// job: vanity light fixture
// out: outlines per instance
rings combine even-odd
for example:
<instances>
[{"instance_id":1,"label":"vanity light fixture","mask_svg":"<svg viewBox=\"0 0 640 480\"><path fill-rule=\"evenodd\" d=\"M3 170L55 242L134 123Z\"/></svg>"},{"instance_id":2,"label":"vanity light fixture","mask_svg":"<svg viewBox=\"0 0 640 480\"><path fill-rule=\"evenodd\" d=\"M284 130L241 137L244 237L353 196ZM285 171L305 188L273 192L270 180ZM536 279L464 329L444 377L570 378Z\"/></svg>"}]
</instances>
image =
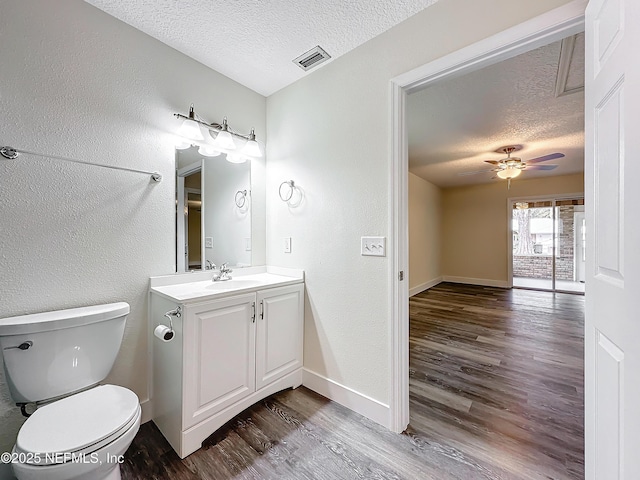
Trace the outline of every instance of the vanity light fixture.
<instances>
[{"instance_id":1,"label":"vanity light fixture","mask_svg":"<svg viewBox=\"0 0 640 480\"><path fill-rule=\"evenodd\" d=\"M247 157L237 152L228 152L226 157L229 162L238 164L242 163L246 163Z\"/></svg>"},{"instance_id":2,"label":"vanity light fixture","mask_svg":"<svg viewBox=\"0 0 640 480\"><path fill-rule=\"evenodd\" d=\"M202 144L204 145L200 145L198 149L198 153L204 156L208 157L212 157L219 156L222 152L215 147L214 145L210 144Z\"/></svg>"},{"instance_id":3,"label":"vanity light fixture","mask_svg":"<svg viewBox=\"0 0 640 480\"><path fill-rule=\"evenodd\" d=\"M214 146L222 150L236 150L236 145L231 134L228 130L228 125L226 117L222 119L223 121L221 129L218 133L214 141Z\"/></svg>"},{"instance_id":4,"label":"vanity light fixture","mask_svg":"<svg viewBox=\"0 0 640 480\"><path fill-rule=\"evenodd\" d=\"M249 135L249 138L242 150L242 153L249 156L257 157L261 157L262 155L259 145L255 138L255 131L253 127Z\"/></svg>"},{"instance_id":5,"label":"vanity light fixture","mask_svg":"<svg viewBox=\"0 0 640 480\"><path fill-rule=\"evenodd\" d=\"M217 156L223 153L227 153L227 160L233 163L244 163L248 157L262 157L262 153L256 138L254 129L247 135L234 132L229 126L225 117L222 124L214 123L207 123L197 118L192 104L189 110L188 116L174 112L175 117L184 120L177 133L181 137L175 147L179 149L187 148L192 145L197 145L199 148L198 152L204 156ZM235 139L245 140L245 144L239 151ZM211 139L209 132L215 133L215 139Z\"/></svg>"},{"instance_id":6,"label":"vanity light fixture","mask_svg":"<svg viewBox=\"0 0 640 480\"><path fill-rule=\"evenodd\" d=\"M196 123L193 104L191 104L188 116L189 117L185 117L184 120L178 130L177 134L188 139L199 141L204 141L204 137L197 122Z\"/></svg>"}]
</instances>

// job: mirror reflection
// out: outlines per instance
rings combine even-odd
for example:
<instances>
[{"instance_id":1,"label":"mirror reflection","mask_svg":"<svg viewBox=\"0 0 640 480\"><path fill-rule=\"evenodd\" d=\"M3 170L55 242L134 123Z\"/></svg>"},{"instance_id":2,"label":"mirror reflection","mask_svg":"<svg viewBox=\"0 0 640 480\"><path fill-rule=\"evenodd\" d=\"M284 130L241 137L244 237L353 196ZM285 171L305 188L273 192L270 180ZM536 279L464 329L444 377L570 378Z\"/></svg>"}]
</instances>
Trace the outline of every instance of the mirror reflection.
<instances>
[{"instance_id":1,"label":"mirror reflection","mask_svg":"<svg viewBox=\"0 0 640 480\"><path fill-rule=\"evenodd\" d=\"M178 272L206 269L228 263L231 268L251 266L252 241L251 236L251 162L233 163L226 160L225 154L215 157L202 157L196 147L182 150L177 150L177 229L177 254L176 263Z\"/></svg>"}]
</instances>

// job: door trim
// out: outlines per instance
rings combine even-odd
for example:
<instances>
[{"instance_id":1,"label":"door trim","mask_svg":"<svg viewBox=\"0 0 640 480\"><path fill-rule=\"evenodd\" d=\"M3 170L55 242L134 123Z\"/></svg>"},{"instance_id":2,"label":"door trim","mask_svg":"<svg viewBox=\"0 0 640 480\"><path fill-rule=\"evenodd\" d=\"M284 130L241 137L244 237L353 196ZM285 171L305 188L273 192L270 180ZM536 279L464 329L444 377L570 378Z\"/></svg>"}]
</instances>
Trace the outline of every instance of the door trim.
<instances>
[{"instance_id":1,"label":"door trim","mask_svg":"<svg viewBox=\"0 0 640 480\"><path fill-rule=\"evenodd\" d=\"M190 271L186 261L186 246L188 231L186 224L186 219L184 213L187 202L187 194L190 189L185 187L185 177L202 170L202 161L199 161L177 170L176 174L177 178L176 194L176 270L179 274ZM201 238L201 264L204 271L204 238ZM202 229L200 237L205 237ZM201 217L205 213L201 211Z\"/></svg>"},{"instance_id":2,"label":"door trim","mask_svg":"<svg viewBox=\"0 0 640 480\"><path fill-rule=\"evenodd\" d=\"M389 178L390 198L389 202L390 258L389 266L390 350L390 409L389 428L398 433L405 430L409 422L409 350L408 281L399 281L399 272L404 270L404 278L408 279L408 140L405 109L407 94L417 91L436 81L466 74L580 32L584 30L584 12L587 0L575 0L562 6L398 76L390 80L389 123Z\"/></svg>"}]
</instances>

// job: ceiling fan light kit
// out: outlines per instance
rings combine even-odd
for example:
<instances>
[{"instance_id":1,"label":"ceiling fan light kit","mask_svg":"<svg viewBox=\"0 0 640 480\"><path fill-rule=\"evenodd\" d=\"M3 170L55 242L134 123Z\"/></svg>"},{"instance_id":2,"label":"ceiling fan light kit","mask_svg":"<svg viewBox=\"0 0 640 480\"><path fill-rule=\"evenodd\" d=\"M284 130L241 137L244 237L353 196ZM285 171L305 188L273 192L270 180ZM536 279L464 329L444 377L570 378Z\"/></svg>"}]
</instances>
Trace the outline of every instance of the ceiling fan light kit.
<instances>
[{"instance_id":1,"label":"ceiling fan light kit","mask_svg":"<svg viewBox=\"0 0 640 480\"><path fill-rule=\"evenodd\" d=\"M514 166L508 165L503 169L497 172L497 176L502 179L510 179L518 177L521 173L522 169Z\"/></svg>"},{"instance_id":2,"label":"ceiling fan light kit","mask_svg":"<svg viewBox=\"0 0 640 480\"><path fill-rule=\"evenodd\" d=\"M490 170L484 170L472 172L467 172L459 173L459 175L470 175L488 172L495 172L497 177L508 181L508 188L510 188L510 183L511 179L518 177L529 164L529 169L544 170L550 170L554 169L559 165L534 165L541 162L564 157L563 153L555 153L532 159L525 163L521 158L511 156L512 153L522 149L522 145L510 145L498 149L497 152L506 154L508 156L500 160L485 160L485 162L495 166Z\"/></svg>"}]
</instances>

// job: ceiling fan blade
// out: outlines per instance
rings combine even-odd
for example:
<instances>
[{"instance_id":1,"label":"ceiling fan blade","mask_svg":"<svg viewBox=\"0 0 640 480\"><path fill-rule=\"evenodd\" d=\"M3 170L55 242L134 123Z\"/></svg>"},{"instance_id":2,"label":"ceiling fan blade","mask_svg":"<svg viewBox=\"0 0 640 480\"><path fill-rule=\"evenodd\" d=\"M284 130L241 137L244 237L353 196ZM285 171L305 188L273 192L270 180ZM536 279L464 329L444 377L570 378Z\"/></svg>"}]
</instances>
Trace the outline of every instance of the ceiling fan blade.
<instances>
[{"instance_id":1,"label":"ceiling fan blade","mask_svg":"<svg viewBox=\"0 0 640 480\"><path fill-rule=\"evenodd\" d=\"M536 165L528 166L527 164L526 170L552 170L558 167L558 165Z\"/></svg>"},{"instance_id":2,"label":"ceiling fan blade","mask_svg":"<svg viewBox=\"0 0 640 480\"><path fill-rule=\"evenodd\" d=\"M459 176L466 176L484 173L493 172L494 170L495 169L491 169L487 170L483 170L467 172L458 173Z\"/></svg>"},{"instance_id":3,"label":"ceiling fan blade","mask_svg":"<svg viewBox=\"0 0 640 480\"><path fill-rule=\"evenodd\" d=\"M499 161L491 160L485 160L484 162L494 165L498 165L500 163Z\"/></svg>"},{"instance_id":4,"label":"ceiling fan blade","mask_svg":"<svg viewBox=\"0 0 640 480\"><path fill-rule=\"evenodd\" d=\"M524 163L529 164L533 164L542 162L555 159L564 157L565 155L561 153L555 153L547 155L528 160Z\"/></svg>"}]
</instances>

